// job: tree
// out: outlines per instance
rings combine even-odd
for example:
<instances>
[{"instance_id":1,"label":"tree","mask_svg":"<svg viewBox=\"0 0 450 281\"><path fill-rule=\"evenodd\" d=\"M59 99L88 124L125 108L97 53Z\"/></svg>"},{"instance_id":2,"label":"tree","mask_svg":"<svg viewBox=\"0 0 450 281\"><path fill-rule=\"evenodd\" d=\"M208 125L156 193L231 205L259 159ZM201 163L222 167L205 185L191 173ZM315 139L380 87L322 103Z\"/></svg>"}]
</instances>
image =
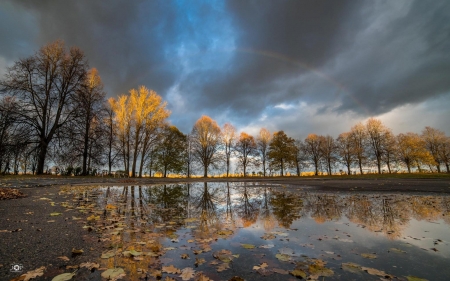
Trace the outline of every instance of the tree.
<instances>
[{"instance_id":1,"label":"tree","mask_svg":"<svg viewBox=\"0 0 450 281\"><path fill-rule=\"evenodd\" d=\"M323 139L319 136L315 134L309 134L305 140L304 145L305 143L305 150L306 154L309 159L313 163L315 170L315 175L317 176L318 174L319 166L321 158L322 160L321 148Z\"/></svg>"},{"instance_id":2,"label":"tree","mask_svg":"<svg viewBox=\"0 0 450 281\"><path fill-rule=\"evenodd\" d=\"M256 143L254 137L244 132L242 132L239 137L238 141L237 141L235 146L235 150L237 154L238 162L243 168L244 176L246 176L246 170L249 165L254 165L257 163L255 158L257 155L257 148Z\"/></svg>"},{"instance_id":3,"label":"tree","mask_svg":"<svg viewBox=\"0 0 450 281\"><path fill-rule=\"evenodd\" d=\"M78 108L79 120L75 120L73 125L80 128L80 134L82 137L82 175L87 175L88 171L88 158L91 159L93 155L89 153L92 149L92 144L98 140L98 138L91 138L95 133L96 129L101 129L103 124L98 124L94 126L96 121L98 123L103 120L103 115L105 112L103 107L105 102L105 94L103 91L103 84L96 68L92 68L88 72L80 88L79 88L75 97L76 107ZM97 135L103 135L102 133Z\"/></svg>"},{"instance_id":4,"label":"tree","mask_svg":"<svg viewBox=\"0 0 450 281\"><path fill-rule=\"evenodd\" d=\"M442 172L441 171L440 167L442 162L439 151L440 151L440 147L442 146L445 141L445 133L437 129L430 127L427 126L422 132L422 137L425 142L425 145L428 150L431 154L434 160L438 173Z\"/></svg>"},{"instance_id":5,"label":"tree","mask_svg":"<svg viewBox=\"0 0 450 281\"><path fill-rule=\"evenodd\" d=\"M400 134L396 137L397 151L397 155L399 160L405 164L409 173L411 173L411 166L429 157L429 153L425 147L425 143L420 136L414 133L408 133L404 134Z\"/></svg>"},{"instance_id":6,"label":"tree","mask_svg":"<svg viewBox=\"0 0 450 281\"><path fill-rule=\"evenodd\" d=\"M351 167L352 165L355 161L355 156L353 144L351 134L351 132L346 132L339 135L336 141L337 150L337 154L338 154L341 161L347 168L347 174L350 175L351 173Z\"/></svg>"},{"instance_id":7,"label":"tree","mask_svg":"<svg viewBox=\"0 0 450 281\"><path fill-rule=\"evenodd\" d=\"M76 115L78 110L74 105L74 97L82 85L86 75L87 63L83 53L80 49L73 47L67 51L62 41L57 41L41 48L39 52L28 58L19 60L11 67L7 69L6 78L0 82L0 86L3 91L17 98L19 105L19 113L21 121L29 127L29 133L37 141L38 157L37 174L43 173L49 145L57 133L57 131Z\"/></svg>"},{"instance_id":8,"label":"tree","mask_svg":"<svg viewBox=\"0 0 450 281\"><path fill-rule=\"evenodd\" d=\"M228 123L226 123L223 127L222 134L223 142L225 146L225 150L227 178L229 176L230 162L231 154L235 144L236 140L236 131L235 127Z\"/></svg>"},{"instance_id":9,"label":"tree","mask_svg":"<svg viewBox=\"0 0 450 281\"><path fill-rule=\"evenodd\" d=\"M163 126L170 113L166 108L167 102L162 102L162 98L154 92L141 85L137 90L131 88L129 96L123 95L119 96L117 100L114 99L110 101L115 114L115 121L117 125L117 129L126 173L129 174L130 166L130 161L132 161L131 176L135 178L138 158L140 158L139 176L141 177L149 151L151 151L151 146L155 144L160 130Z\"/></svg>"},{"instance_id":10,"label":"tree","mask_svg":"<svg viewBox=\"0 0 450 281\"><path fill-rule=\"evenodd\" d=\"M259 133L259 135L257 138L257 148L260 154L261 161L263 168L263 175L265 178L266 174L266 164L268 159L268 155L269 145L271 140L271 136L270 132L266 129L262 128Z\"/></svg>"},{"instance_id":11,"label":"tree","mask_svg":"<svg viewBox=\"0 0 450 281\"><path fill-rule=\"evenodd\" d=\"M354 154L360 170L360 174L364 174L363 173L362 167L365 162L367 159L366 147L367 139L367 134L364 125L361 123L359 123L352 127L350 132L351 134L352 143Z\"/></svg>"},{"instance_id":12,"label":"tree","mask_svg":"<svg viewBox=\"0 0 450 281\"><path fill-rule=\"evenodd\" d=\"M120 151L117 141L117 129L116 124L114 121L114 111L112 107L114 103L114 99L110 98L104 107L105 109L105 113L104 122L106 129L107 159L108 170L108 174L111 174L112 167L116 164L118 155Z\"/></svg>"},{"instance_id":13,"label":"tree","mask_svg":"<svg viewBox=\"0 0 450 281\"><path fill-rule=\"evenodd\" d=\"M386 141L386 135L388 131L386 127L382 123L379 119L371 118L366 122L366 129L368 140L369 145L372 155L376 161L379 175L381 172L381 165L382 157L384 154L383 146L384 148Z\"/></svg>"},{"instance_id":14,"label":"tree","mask_svg":"<svg viewBox=\"0 0 450 281\"><path fill-rule=\"evenodd\" d=\"M337 146L333 137L332 137L328 135L326 136L320 136L320 153L322 156L323 161L326 163L327 171L328 171L328 175L332 175L332 167L337 160L336 154L337 152Z\"/></svg>"},{"instance_id":15,"label":"tree","mask_svg":"<svg viewBox=\"0 0 450 281\"><path fill-rule=\"evenodd\" d=\"M445 138L442 143L439 150L439 156L442 161L446 167L447 173L450 173L450 137L445 137Z\"/></svg>"},{"instance_id":16,"label":"tree","mask_svg":"<svg viewBox=\"0 0 450 281\"><path fill-rule=\"evenodd\" d=\"M180 173L183 169L184 161L184 157L186 142L186 137L183 133L179 131L177 127L173 126L165 126L162 131L160 143L156 147L156 164L161 170L163 174L163 177L167 177L167 172Z\"/></svg>"},{"instance_id":17,"label":"tree","mask_svg":"<svg viewBox=\"0 0 450 281\"><path fill-rule=\"evenodd\" d=\"M218 152L221 142L221 130L215 121L208 116L204 115L198 119L195 124L192 131L193 143L192 142L193 148L194 156L199 163L203 166L204 173L204 177L207 177L208 168L211 166L217 166L221 159L217 152Z\"/></svg>"},{"instance_id":18,"label":"tree","mask_svg":"<svg viewBox=\"0 0 450 281\"><path fill-rule=\"evenodd\" d=\"M383 143L383 149L382 147L383 152L382 161L387 164L386 165L388 169L388 172L391 173L391 165L396 162L396 143L395 138L391 130L387 129L385 133L385 139Z\"/></svg>"},{"instance_id":19,"label":"tree","mask_svg":"<svg viewBox=\"0 0 450 281\"><path fill-rule=\"evenodd\" d=\"M268 156L269 160L271 161L274 166L279 167L282 176L284 175L285 165L290 164L294 160L295 150L295 140L287 136L284 131L280 131L274 133L271 141L269 145Z\"/></svg>"},{"instance_id":20,"label":"tree","mask_svg":"<svg viewBox=\"0 0 450 281\"><path fill-rule=\"evenodd\" d=\"M293 162L295 169L296 167L297 176L301 176L301 169L305 166L305 162L307 158L305 151L305 147L304 143L300 140L295 140L294 146L295 150L294 160Z\"/></svg>"}]
</instances>

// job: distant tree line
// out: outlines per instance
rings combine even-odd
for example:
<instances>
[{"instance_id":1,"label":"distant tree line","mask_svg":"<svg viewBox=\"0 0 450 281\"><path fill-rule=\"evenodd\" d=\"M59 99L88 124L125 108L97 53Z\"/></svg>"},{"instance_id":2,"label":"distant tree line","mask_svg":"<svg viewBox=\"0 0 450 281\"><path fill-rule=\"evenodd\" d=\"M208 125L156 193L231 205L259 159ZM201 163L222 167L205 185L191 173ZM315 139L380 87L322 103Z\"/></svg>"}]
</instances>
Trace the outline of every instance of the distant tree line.
<instances>
[{"instance_id":1,"label":"distant tree line","mask_svg":"<svg viewBox=\"0 0 450 281\"><path fill-rule=\"evenodd\" d=\"M205 178L212 170L223 171L227 177L231 175L231 163L236 162L238 172L248 176L249 169L261 176L284 175L288 172L300 176L302 172L312 168L316 176L322 173L331 174L337 172L351 174L353 167L362 175L367 167L375 167L379 174L385 167L390 174L401 168L411 172L412 167L421 172L424 168L432 172L442 172L443 168L449 173L450 155L450 138L438 129L426 127L421 134L409 133L396 135L379 120L371 118L365 124L359 123L337 137L310 134L303 140L290 138L282 130L272 134L263 127L256 137L244 132L238 134L233 126L227 123L221 128L211 117L203 116L195 123L191 132L185 135L167 121L170 114L167 105L157 93L142 86L116 98L106 99L101 78L96 68L90 68L82 51L74 47L67 49L62 41L56 41L40 49L35 55L15 62L0 82L0 173L5 174L31 173L42 174L48 171L50 165L57 167L60 174L89 175L99 173L103 167L107 167L106 173L111 174L113 167L121 168L124 175L141 178L144 174L154 175L158 173L165 177L169 174L177 174L189 177L200 171Z\"/></svg>"}]
</instances>

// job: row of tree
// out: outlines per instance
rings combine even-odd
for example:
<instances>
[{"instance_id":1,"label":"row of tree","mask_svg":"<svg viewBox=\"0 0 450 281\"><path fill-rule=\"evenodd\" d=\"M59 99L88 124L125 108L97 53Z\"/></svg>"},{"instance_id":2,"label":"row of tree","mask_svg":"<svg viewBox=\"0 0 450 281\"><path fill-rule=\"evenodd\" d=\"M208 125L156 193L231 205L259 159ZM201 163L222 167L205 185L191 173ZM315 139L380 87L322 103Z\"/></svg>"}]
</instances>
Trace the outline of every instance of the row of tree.
<instances>
[{"instance_id":1,"label":"row of tree","mask_svg":"<svg viewBox=\"0 0 450 281\"><path fill-rule=\"evenodd\" d=\"M230 177L232 162L246 176L249 169L260 170L259 174L263 176L277 174L284 175L288 171L294 171L298 175L311 167L316 175L324 171L330 174L341 167L346 167L348 175L355 166L362 175L365 167L377 166L378 173L385 165L390 173L394 166L402 165L411 173L411 167L417 167L420 172L424 165L439 172L444 165L449 173L450 139L441 131L427 126L421 135L413 133L395 135L377 119L369 119L366 124L358 124L336 138L311 134L303 140L289 138L282 130L273 134L263 128L256 137L244 132L239 134L231 124L225 124L222 128L209 116L202 116L194 125L190 134L185 135L166 121L170 114L167 105L157 93L142 86L137 89L131 89L128 94L106 100L100 75L95 68L89 69L87 61L82 51L77 48L66 49L63 42L57 41L44 47L35 55L18 61L8 69L4 79L0 81L1 96L0 103L0 172L5 173L33 172L41 175L50 164L58 167L61 174L91 175L106 165L109 175L114 167L121 167L125 175L142 177L146 173L160 172L165 177L168 173L183 174L189 177L198 170L206 177L211 170L222 170Z\"/></svg>"}]
</instances>

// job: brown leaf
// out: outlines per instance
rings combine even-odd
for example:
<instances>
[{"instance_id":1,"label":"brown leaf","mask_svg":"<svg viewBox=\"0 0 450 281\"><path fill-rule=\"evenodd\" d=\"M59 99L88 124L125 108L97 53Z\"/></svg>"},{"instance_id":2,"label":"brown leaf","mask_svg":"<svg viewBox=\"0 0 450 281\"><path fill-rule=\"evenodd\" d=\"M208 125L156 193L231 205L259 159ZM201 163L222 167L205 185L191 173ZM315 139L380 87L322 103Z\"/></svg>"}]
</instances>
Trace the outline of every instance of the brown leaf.
<instances>
[{"instance_id":1,"label":"brown leaf","mask_svg":"<svg viewBox=\"0 0 450 281\"><path fill-rule=\"evenodd\" d=\"M182 278L182 280L189 280L194 277L195 273L195 270L191 269L193 268L188 267L183 269L181 275L178 276Z\"/></svg>"},{"instance_id":2,"label":"brown leaf","mask_svg":"<svg viewBox=\"0 0 450 281\"><path fill-rule=\"evenodd\" d=\"M225 263L227 262L221 264L216 268L217 272L221 272L226 270L229 269L229 263Z\"/></svg>"},{"instance_id":3,"label":"brown leaf","mask_svg":"<svg viewBox=\"0 0 450 281\"><path fill-rule=\"evenodd\" d=\"M277 268L273 268L272 271L276 273L285 275L289 274L289 272L285 270Z\"/></svg>"},{"instance_id":4,"label":"brown leaf","mask_svg":"<svg viewBox=\"0 0 450 281\"><path fill-rule=\"evenodd\" d=\"M177 268L172 265L168 266L164 266L162 267L162 271L170 274L177 274L181 273L180 269Z\"/></svg>"},{"instance_id":5,"label":"brown leaf","mask_svg":"<svg viewBox=\"0 0 450 281\"><path fill-rule=\"evenodd\" d=\"M57 257L57 258L62 260L65 261L69 261L70 259L68 257L64 256L59 256L61 257Z\"/></svg>"},{"instance_id":6,"label":"brown leaf","mask_svg":"<svg viewBox=\"0 0 450 281\"><path fill-rule=\"evenodd\" d=\"M196 281L212 281L212 279L211 279L203 274L204 273L197 273L195 280Z\"/></svg>"},{"instance_id":7,"label":"brown leaf","mask_svg":"<svg viewBox=\"0 0 450 281\"><path fill-rule=\"evenodd\" d=\"M206 262L207 261L203 258L198 259L200 258L198 258L195 258L195 265L197 265L197 266L202 264Z\"/></svg>"},{"instance_id":8,"label":"brown leaf","mask_svg":"<svg viewBox=\"0 0 450 281\"><path fill-rule=\"evenodd\" d=\"M187 254L181 254L180 258L181 257L183 259L189 259L189 255Z\"/></svg>"},{"instance_id":9,"label":"brown leaf","mask_svg":"<svg viewBox=\"0 0 450 281\"><path fill-rule=\"evenodd\" d=\"M22 276L24 281L28 281L29 280L43 275L43 271L44 271L46 267L44 266L41 267L31 271L29 271L21 276L21 278Z\"/></svg>"},{"instance_id":10,"label":"brown leaf","mask_svg":"<svg viewBox=\"0 0 450 281\"><path fill-rule=\"evenodd\" d=\"M87 263L82 263L80 264L80 268L86 267L87 268L90 270L92 270L94 268L98 269L101 266L97 263L85 262Z\"/></svg>"}]
</instances>

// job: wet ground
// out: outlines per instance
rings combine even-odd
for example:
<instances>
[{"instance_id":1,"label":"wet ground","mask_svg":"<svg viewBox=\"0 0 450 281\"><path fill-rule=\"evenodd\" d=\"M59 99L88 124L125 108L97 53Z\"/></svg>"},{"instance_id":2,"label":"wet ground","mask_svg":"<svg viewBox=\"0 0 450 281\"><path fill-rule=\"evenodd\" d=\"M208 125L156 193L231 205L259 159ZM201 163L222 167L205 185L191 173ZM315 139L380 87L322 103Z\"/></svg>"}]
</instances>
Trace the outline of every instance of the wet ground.
<instances>
[{"instance_id":1,"label":"wet ground","mask_svg":"<svg viewBox=\"0 0 450 281\"><path fill-rule=\"evenodd\" d=\"M330 190L325 186L318 188L322 183L317 181L317 187L263 182L235 182L229 183L211 182L146 185L129 183L120 185L47 187L37 189L23 188L28 198L0 201L0 280L8 280L45 265L44 275L35 280L50 280L58 274L74 272L76 266L90 261L92 272L84 266L75 273L73 280L101 280L100 274L110 268L123 269L123 280L210 280L230 280L234 275L249 280L293 280L297 277L324 280L378 280L382 278L401 280L450 280L450 270L447 266L450 260L450 196L444 193L403 192L383 192L359 191L357 184L344 190L337 188ZM20 263L25 267L22 272L12 273L10 266ZM82 254L72 254L72 249L84 249ZM448 188L445 182L436 188Z\"/></svg>"}]
</instances>

